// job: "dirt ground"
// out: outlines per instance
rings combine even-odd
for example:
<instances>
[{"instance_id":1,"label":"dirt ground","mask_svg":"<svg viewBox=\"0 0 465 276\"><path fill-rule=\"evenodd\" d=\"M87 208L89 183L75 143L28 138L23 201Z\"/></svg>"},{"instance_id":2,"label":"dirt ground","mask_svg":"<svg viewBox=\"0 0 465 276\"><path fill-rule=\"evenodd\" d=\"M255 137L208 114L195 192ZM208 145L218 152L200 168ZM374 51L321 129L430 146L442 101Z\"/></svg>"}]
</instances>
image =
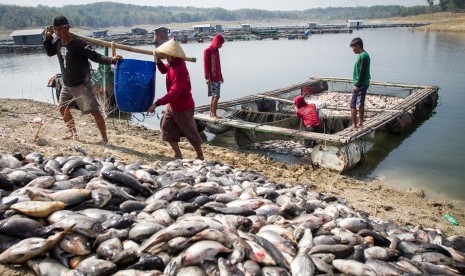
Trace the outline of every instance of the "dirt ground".
<instances>
[{"instance_id":1,"label":"dirt ground","mask_svg":"<svg viewBox=\"0 0 465 276\"><path fill-rule=\"evenodd\" d=\"M98 145L99 135L92 116L81 116L78 111L74 111L78 134L83 141L65 140L61 139L69 134L55 106L50 104L28 100L0 99L0 153L5 154L20 152L25 155L34 152L40 153L47 157L80 155L74 148L79 145L90 156L95 158L112 156L127 164L137 161L154 166L163 161L173 160L173 154L168 144L162 141L159 131L149 130L142 126L133 124L126 120L107 118L107 130L110 143L104 146ZM362 210L382 219L392 220L401 225L407 225L439 228L449 235L457 234L465 236L465 226L451 226L441 215L447 211L465 225L465 202L442 201L435 199L425 199L423 190L400 190L387 187L380 181L364 182L324 169L313 168L309 165L286 165L261 155L241 153L230 149L203 144L204 154L207 160L216 160L242 170L253 170L279 183L311 183L316 191L346 198L357 210ZM1 266L0 275L25 275L24 269ZM185 158L195 158L195 153L189 144L183 141L180 146Z\"/></svg>"}]
</instances>

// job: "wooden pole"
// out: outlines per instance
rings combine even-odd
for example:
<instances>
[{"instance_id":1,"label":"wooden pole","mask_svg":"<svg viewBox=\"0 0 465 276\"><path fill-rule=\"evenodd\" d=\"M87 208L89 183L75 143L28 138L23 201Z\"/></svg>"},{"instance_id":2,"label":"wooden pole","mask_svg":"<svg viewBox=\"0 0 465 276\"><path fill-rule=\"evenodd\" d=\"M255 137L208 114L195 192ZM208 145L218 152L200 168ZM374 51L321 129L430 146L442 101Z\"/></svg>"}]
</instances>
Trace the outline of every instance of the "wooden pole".
<instances>
[{"instance_id":1,"label":"wooden pole","mask_svg":"<svg viewBox=\"0 0 465 276\"><path fill-rule=\"evenodd\" d=\"M73 33L73 35L89 43L105 47L108 47L113 49L115 48L132 52L150 55L157 57L157 55L160 56L160 54L156 52L156 49L152 51L153 50L147 50L129 46L127 45L115 43L89 37L83 36ZM196 58L194 57L185 57L184 60L187 61L192 62L196 62Z\"/></svg>"}]
</instances>

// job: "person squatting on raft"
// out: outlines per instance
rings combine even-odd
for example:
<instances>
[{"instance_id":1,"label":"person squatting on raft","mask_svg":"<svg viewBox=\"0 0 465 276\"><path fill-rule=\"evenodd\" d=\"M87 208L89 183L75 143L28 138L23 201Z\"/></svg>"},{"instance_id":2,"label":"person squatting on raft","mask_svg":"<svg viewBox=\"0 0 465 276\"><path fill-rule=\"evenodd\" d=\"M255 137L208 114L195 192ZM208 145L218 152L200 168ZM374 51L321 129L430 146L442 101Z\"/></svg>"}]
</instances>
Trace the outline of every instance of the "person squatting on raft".
<instances>
[{"instance_id":1,"label":"person squatting on raft","mask_svg":"<svg viewBox=\"0 0 465 276\"><path fill-rule=\"evenodd\" d=\"M210 112L210 117L214 118L218 118L217 113L217 109L218 103L220 96L220 89L221 85L224 81L221 70L221 65L220 60L219 49L221 48L225 41L223 36L217 33L214 37L210 46L204 50L204 73L206 81L208 88L208 96L211 97Z\"/></svg>"},{"instance_id":2,"label":"person squatting on raft","mask_svg":"<svg viewBox=\"0 0 465 276\"><path fill-rule=\"evenodd\" d=\"M306 103L304 96L298 95L300 96L295 97L294 101L296 112L297 117L301 118L304 125L306 131L315 132L319 133L323 132L318 114L315 103ZM316 141L310 140L305 140L305 145L309 147L313 147Z\"/></svg>"},{"instance_id":3,"label":"person squatting on raft","mask_svg":"<svg viewBox=\"0 0 465 276\"><path fill-rule=\"evenodd\" d=\"M97 63L104 64L114 64L123 57L119 55L111 57L104 56L96 52L85 42L72 34L69 30L71 27L66 17L62 15L54 17L53 25L46 28L43 44L47 55L52 56L57 55L61 70L64 85L62 88L59 101L59 110L67 127L71 134L70 136L65 138L78 140L75 124L70 108L76 104L79 108L83 115L88 114L92 114L94 118L101 135L101 140L97 143L102 144L108 144L105 121L92 87L90 71L91 67L89 59ZM57 36L53 40L53 34Z\"/></svg>"},{"instance_id":4,"label":"person squatting on raft","mask_svg":"<svg viewBox=\"0 0 465 276\"><path fill-rule=\"evenodd\" d=\"M191 90L190 78L184 58L186 57L179 43L172 39L157 47L157 54L164 55L168 63L166 64L159 58L156 59L157 67L161 74L166 74L166 82L167 94L153 103L148 110L148 113L153 113L158 106L163 105L167 105L163 118L161 129L163 141L168 142L174 151L174 159L183 159L179 145L181 134L185 136L196 151L196 159L204 160L204 158L201 146L202 140L198 132L194 117L194 109L195 105Z\"/></svg>"},{"instance_id":5,"label":"person squatting on raft","mask_svg":"<svg viewBox=\"0 0 465 276\"><path fill-rule=\"evenodd\" d=\"M365 101L367 89L368 89L370 80L370 57L363 47L363 40L357 37L351 41L350 46L357 57L354 67L353 74L353 90L352 97L350 101L352 128L355 129L363 127ZM357 124L357 107L359 115L358 122Z\"/></svg>"}]
</instances>

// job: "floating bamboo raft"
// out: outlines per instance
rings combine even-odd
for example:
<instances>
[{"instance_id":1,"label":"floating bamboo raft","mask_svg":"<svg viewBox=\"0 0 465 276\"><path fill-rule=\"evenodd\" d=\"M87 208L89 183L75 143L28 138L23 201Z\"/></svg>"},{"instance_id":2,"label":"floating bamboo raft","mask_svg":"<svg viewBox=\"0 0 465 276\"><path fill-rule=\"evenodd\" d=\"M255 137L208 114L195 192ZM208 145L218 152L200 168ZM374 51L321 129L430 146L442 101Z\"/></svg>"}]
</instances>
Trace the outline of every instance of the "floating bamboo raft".
<instances>
[{"instance_id":1,"label":"floating bamboo raft","mask_svg":"<svg viewBox=\"0 0 465 276\"><path fill-rule=\"evenodd\" d=\"M217 125L243 129L258 133L260 132L295 138L312 139L319 143L324 142L330 142L341 145L345 145L361 138L366 135L383 127L424 102L430 97L437 97L439 88L435 86L426 86L384 82L376 81L372 81L367 96L370 94L370 90L374 87L398 88L408 91L409 95L402 99L398 104L384 108L373 108L365 107L365 114L374 114L370 117L365 119L363 127L355 130L349 127L334 133L319 133L281 127L268 124L250 122L227 117L218 119L214 119L209 116L210 105L205 105L196 107L195 118L204 122ZM314 85L318 83L324 82L344 84L351 88L352 80L347 78L324 78L312 77L310 80L283 88L253 95L243 97L229 101L219 103L218 109L240 109L248 104L256 102L260 100L271 100L284 105L293 106L293 97L300 94L302 88ZM322 110L336 110L347 113L350 117L350 109L347 101L345 106L327 105ZM348 89L340 93L351 93Z\"/></svg>"}]
</instances>

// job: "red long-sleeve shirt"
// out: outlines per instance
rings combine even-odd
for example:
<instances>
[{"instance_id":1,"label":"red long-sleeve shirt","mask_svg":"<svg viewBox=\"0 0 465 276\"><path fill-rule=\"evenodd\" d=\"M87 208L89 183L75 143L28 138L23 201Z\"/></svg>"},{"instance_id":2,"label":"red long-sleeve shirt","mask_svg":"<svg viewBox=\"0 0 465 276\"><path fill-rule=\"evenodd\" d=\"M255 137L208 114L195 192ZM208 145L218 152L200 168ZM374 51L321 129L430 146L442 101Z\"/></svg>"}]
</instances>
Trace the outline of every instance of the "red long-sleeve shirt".
<instances>
[{"instance_id":1,"label":"red long-sleeve shirt","mask_svg":"<svg viewBox=\"0 0 465 276\"><path fill-rule=\"evenodd\" d=\"M181 112L189 110L194 108L195 104L192 96L190 78L188 70L184 60L180 58L175 58L172 64L165 64L162 62L156 64L161 74L167 74L166 78L166 82L167 94L161 98L156 101L157 106L168 104L170 105L173 111Z\"/></svg>"},{"instance_id":2,"label":"red long-sleeve shirt","mask_svg":"<svg viewBox=\"0 0 465 276\"><path fill-rule=\"evenodd\" d=\"M223 80L222 76L220 58L218 47L224 43L224 39L221 35L217 34L213 39L211 44L208 48L204 50L204 71L205 79L209 80L212 82L220 82Z\"/></svg>"}]
</instances>

